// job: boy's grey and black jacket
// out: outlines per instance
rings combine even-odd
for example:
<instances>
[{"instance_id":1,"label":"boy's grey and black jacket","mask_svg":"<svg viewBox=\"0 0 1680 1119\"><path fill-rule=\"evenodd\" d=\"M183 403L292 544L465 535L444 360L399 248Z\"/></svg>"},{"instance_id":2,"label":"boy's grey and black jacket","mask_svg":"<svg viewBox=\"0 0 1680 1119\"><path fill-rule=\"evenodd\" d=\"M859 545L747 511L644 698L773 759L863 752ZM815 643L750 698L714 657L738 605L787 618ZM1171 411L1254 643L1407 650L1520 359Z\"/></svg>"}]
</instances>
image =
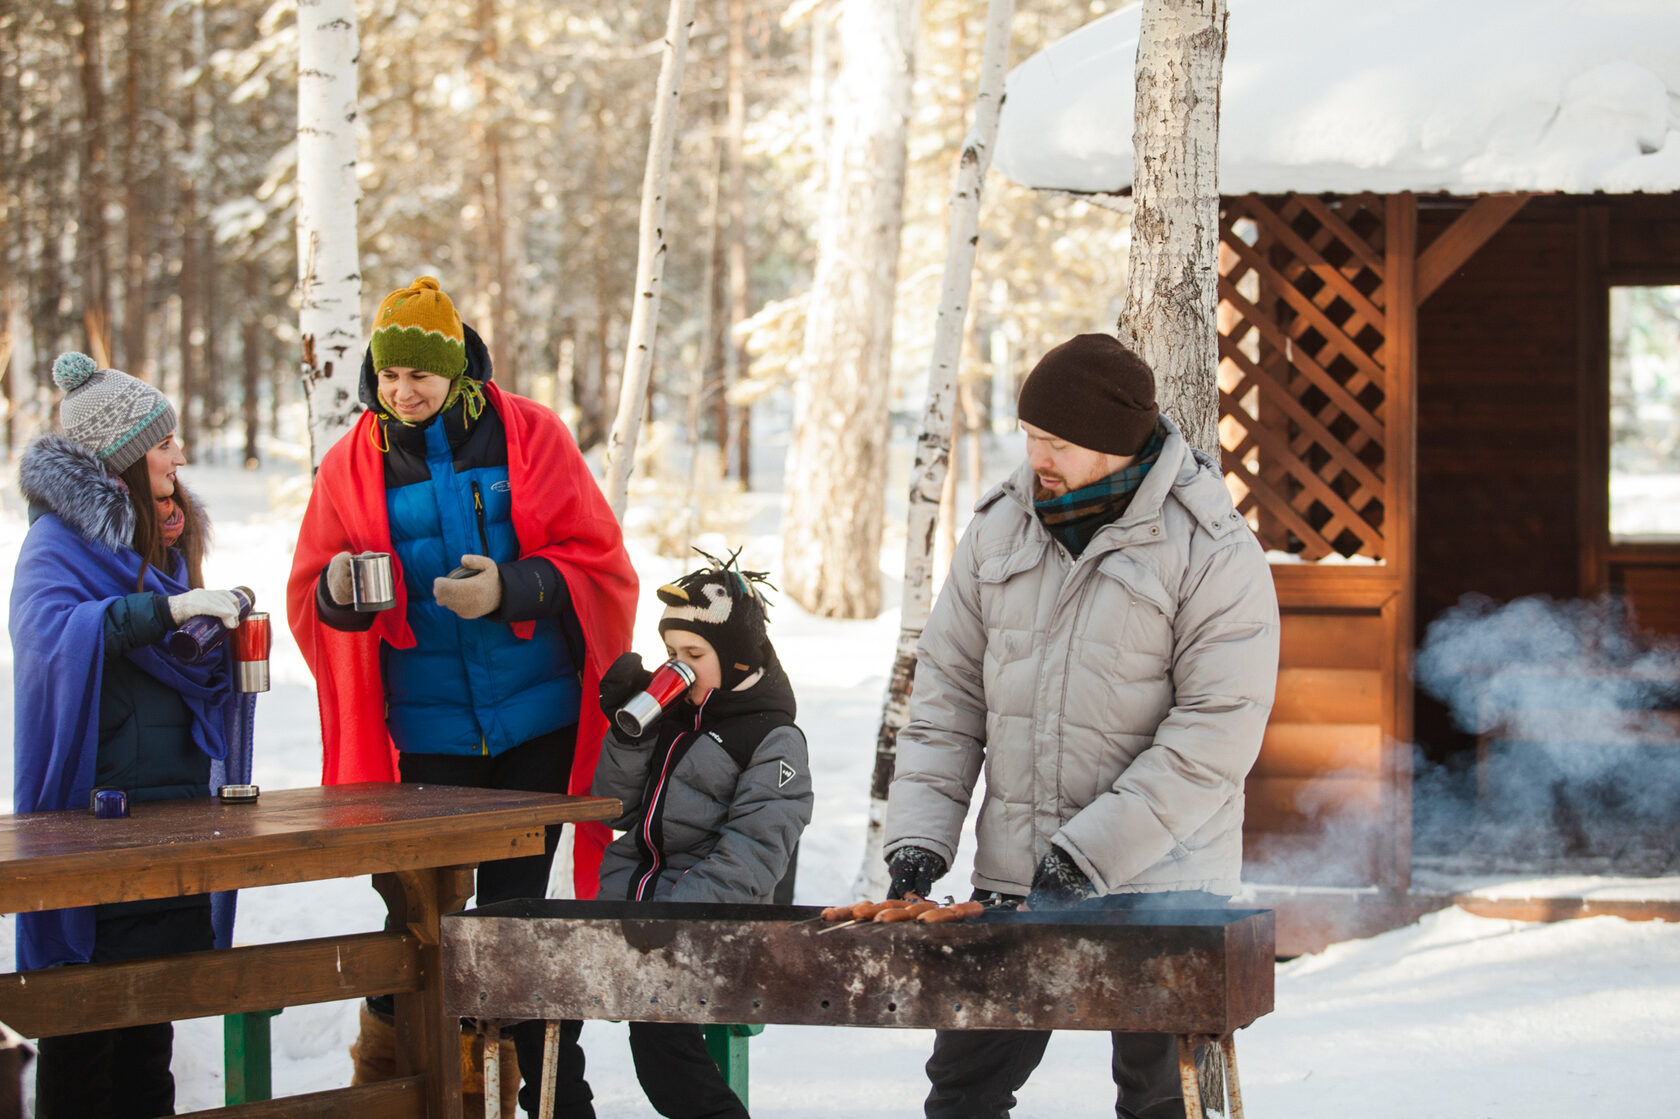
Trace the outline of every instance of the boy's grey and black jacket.
<instances>
[{"instance_id":1,"label":"boy's grey and black jacket","mask_svg":"<svg viewBox=\"0 0 1680 1119\"><path fill-rule=\"evenodd\" d=\"M700 710L681 702L659 721L657 732L637 742L608 731L594 777L592 794L620 798L626 811L609 825L624 832L605 850L600 869L600 898L650 901L768 903L788 866L796 844L812 815L813 799L805 738L794 722L796 707L790 682L771 649L762 678L743 691L712 693Z\"/></svg>"}]
</instances>

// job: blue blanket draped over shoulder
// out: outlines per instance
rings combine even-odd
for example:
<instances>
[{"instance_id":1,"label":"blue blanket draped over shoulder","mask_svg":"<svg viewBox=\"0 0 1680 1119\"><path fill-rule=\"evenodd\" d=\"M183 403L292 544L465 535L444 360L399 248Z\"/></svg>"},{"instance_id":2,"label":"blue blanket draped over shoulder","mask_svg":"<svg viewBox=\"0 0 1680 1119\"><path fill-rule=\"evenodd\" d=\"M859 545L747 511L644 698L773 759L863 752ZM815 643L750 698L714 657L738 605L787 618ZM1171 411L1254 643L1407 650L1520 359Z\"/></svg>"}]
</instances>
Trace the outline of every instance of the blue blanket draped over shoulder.
<instances>
[{"instance_id":1,"label":"blue blanket draped over shoulder","mask_svg":"<svg viewBox=\"0 0 1680 1119\"><path fill-rule=\"evenodd\" d=\"M23 812L86 808L96 772L99 704L104 662L104 620L110 603L136 589L141 557L129 548L116 553L81 536L50 512L35 519L20 551L10 603L10 627L14 651L14 811ZM193 741L212 761L212 782L247 783L250 775L253 698L234 692L230 649L227 643L198 663L185 664L169 655L161 643L127 652L130 662L179 693L194 717ZM18 915L17 967L23 970L89 960L94 940L94 909L86 907ZM169 596L187 591L185 562L173 552L173 571L147 571L147 588ZM212 897L217 947L224 947L232 940L233 894Z\"/></svg>"}]
</instances>

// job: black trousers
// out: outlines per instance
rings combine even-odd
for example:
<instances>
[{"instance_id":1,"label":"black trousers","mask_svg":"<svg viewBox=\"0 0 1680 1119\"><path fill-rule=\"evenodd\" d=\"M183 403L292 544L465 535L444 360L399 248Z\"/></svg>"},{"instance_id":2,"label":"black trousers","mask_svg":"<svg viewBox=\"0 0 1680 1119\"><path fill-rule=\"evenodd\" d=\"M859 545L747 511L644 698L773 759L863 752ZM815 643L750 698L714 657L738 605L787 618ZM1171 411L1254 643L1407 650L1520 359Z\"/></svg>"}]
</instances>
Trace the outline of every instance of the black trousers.
<instances>
[{"instance_id":1,"label":"black trousers","mask_svg":"<svg viewBox=\"0 0 1680 1119\"><path fill-rule=\"evenodd\" d=\"M652 1107L667 1119L749 1119L746 1108L730 1088L706 1048L701 1026L695 1024L630 1022L629 1039L636 1075Z\"/></svg>"},{"instance_id":2,"label":"black trousers","mask_svg":"<svg viewBox=\"0 0 1680 1119\"><path fill-rule=\"evenodd\" d=\"M94 1116L121 1119L147 1119L174 1114L175 1084L171 1071L173 1028L168 1022L47 1038L38 1042L36 1068L36 1119L87 1119ZM101 963L212 949L214 942L208 898L199 897L184 905L136 915L122 915L121 906L101 907L96 917L95 947L90 962Z\"/></svg>"},{"instance_id":3,"label":"black trousers","mask_svg":"<svg viewBox=\"0 0 1680 1119\"><path fill-rule=\"evenodd\" d=\"M428 784L565 793L576 747L577 728L575 724L530 740L495 757L404 753L398 758L403 783ZM548 827L543 854L481 863L477 870L475 901L479 906L520 898L544 898L562 828ZM585 1055L578 1041L583 1023L565 1020L561 1025L556 1081L556 1119L594 1119L592 1092L585 1080ZM519 1094L520 1106L531 1116L539 1110L545 1025L541 1020L516 1023L512 1030L523 1084ZM393 1006L389 996L368 999L374 1011L390 1015ZM394 919L387 918L387 928L395 927Z\"/></svg>"},{"instance_id":4,"label":"black trousers","mask_svg":"<svg viewBox=\"0 0 1680 1119\"><path fill-rule=\"evenodd\" d=\"M932 1087L923 1107L926 1119L1005 1119L1016 1103L1016 1094L1042 1060L1051 1031L981 1030L960 1031L938 1030L926 1071ZM1167 1034L1114 1032L1112 1036L1111 1072L1117 1089L1115 1112L1118 1119L1185 1119L1175 1036ZM1083 905L1094 910L1154 908L1226 908L1229 898L1198 891L1178 891L1152 894L1112 895L1091 900Z\"/></svg>"}]
</instances>

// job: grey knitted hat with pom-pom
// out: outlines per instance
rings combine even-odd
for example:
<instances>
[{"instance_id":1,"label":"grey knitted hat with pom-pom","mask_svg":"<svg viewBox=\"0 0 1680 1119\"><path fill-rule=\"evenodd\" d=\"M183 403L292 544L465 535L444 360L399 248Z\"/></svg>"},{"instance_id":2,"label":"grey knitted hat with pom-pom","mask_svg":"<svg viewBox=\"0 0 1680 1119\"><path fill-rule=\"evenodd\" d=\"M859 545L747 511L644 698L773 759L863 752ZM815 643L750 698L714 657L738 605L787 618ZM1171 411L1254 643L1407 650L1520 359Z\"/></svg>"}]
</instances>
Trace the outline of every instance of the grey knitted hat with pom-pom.
<instances>
[{"instance_id":1,"label":"grey knitted hat with pom-pom","mask_svg":"<svg viewBox=\"0 0 1680 1119\"><path fill-rule=\"evenodd\" d=\"M75 351L61 354L53 363L53 380L65 394L60 405L60 423L67 437L93 451L113 474L119 474L145 456L148 450L176 429L178 420L173 406L156 387L116 369L100 369L91 357Z\"/></svg>"}]
</instances>

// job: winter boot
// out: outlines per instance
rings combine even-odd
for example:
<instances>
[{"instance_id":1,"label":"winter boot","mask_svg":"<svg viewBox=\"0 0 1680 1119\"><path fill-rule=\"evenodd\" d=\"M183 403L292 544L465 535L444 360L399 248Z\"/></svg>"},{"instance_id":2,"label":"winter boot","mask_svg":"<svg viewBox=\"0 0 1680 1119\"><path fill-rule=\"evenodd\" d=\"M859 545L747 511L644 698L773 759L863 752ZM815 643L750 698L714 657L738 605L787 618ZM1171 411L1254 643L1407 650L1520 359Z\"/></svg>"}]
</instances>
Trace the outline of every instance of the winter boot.
<instances>
[{"instance_id":1,"label":"winter boot","mask_svg":"<svg viewBox=\"0 0 1680 1119\"><path fill-rule=\"evenodd\" d=\"M395 1077L396 1064L395 1059L396 1039L393 1019L374 1012L363 999L359 1005L359 1035L349 1050L353 1063L352 1086L381 1082Z\"/></svg>"}]
</instances>

